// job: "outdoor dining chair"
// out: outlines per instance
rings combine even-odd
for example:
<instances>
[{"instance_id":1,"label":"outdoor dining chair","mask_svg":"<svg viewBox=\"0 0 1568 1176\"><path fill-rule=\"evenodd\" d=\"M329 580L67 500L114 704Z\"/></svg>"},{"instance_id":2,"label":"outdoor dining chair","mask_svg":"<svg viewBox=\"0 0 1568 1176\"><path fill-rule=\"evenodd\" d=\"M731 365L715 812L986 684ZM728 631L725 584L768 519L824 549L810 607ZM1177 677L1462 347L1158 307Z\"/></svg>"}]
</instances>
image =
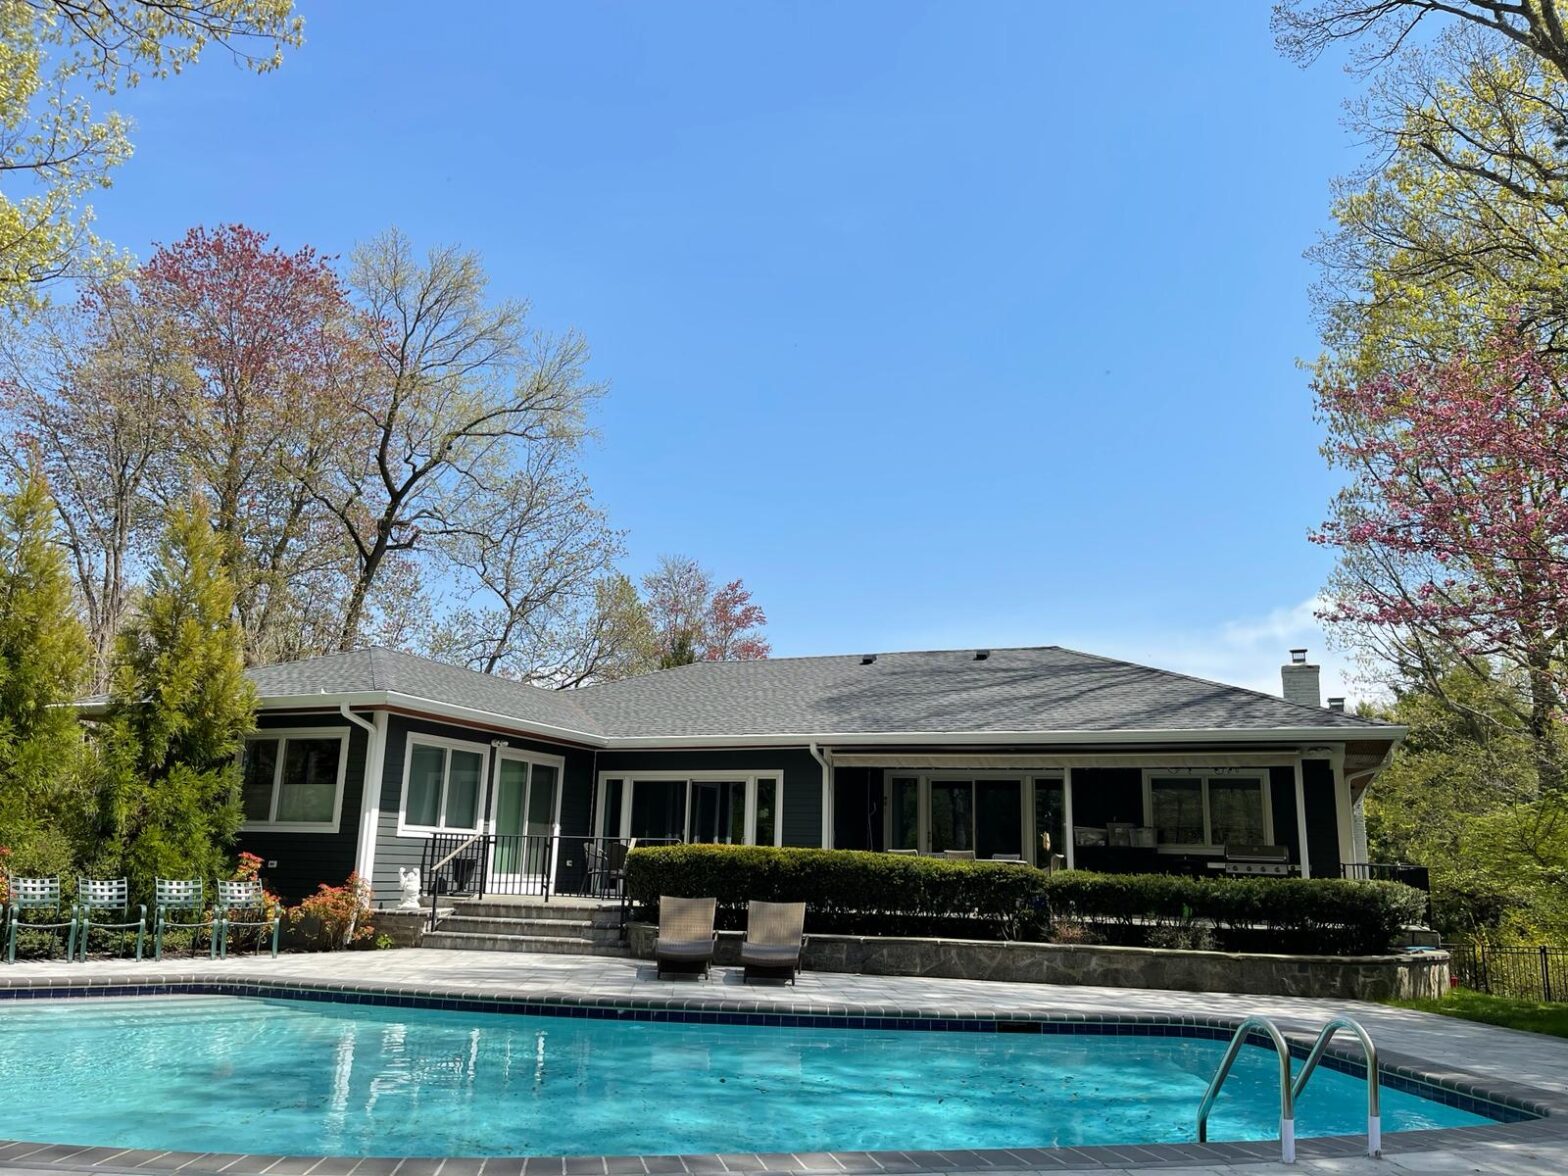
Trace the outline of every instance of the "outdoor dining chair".
<instances>
[{"instance_id":1,"label":"outdoor dining chair","mask_svg":"<svg viewBox=\"0 0 1568 1176\"><path fill-rule=\"evenodd\" d=\"M162 960L164 934L167 929L188 929L192 931L192 951L194 955L197 931L205 929L209 930L209 958L216 958L218 946L217 913L208 916L204 895L204 885L201 879L173 879L155 878L154 960Z\"/></svg>"},{"instance_id":2,"label":"outdoor dining chair","mask_svg":"<svg viewBox=\"0 0 1568 1176\"><path fill-rule=\"evenodd\" d=\"M9 881L9 916L6 929L6 959L8 963L15 963L16 943L19 930L53 931L68 930L66 959L74 958L78 923L76 907L65 908L63 901L59 877L38 878L12 877ZM33 912L46 920L51 916L58 921L25 920L23 912ZM69 920L65 918L68 908Z\"/></svg>"},{"instance_id":3,"label":"outdoor dining chair","mask_svg":"<svg viewBox=\"0 0 1568 1176\"><path fill-rule=\"evenodd\" d=\"M124 877L113 879L92 879L79 876L77 887L80 957L84 961L88 958L90 931L95 927L108 931L135 931L135 959L142 960L146 930L146 904L131 904L128 879ZM103 917L94 919L95 912Z\"/></svg>"},{"instance_id":4,"label":"outdoor dining chair","mask_svg":"<svg viewBox=\"0 0 1568 1176\"><path fill-rule=\"evenodd\" d=\"M224 880L217 883L218 899L215 908L218 941L217 956L227 958L232 928L254 929L256 938L256 951L260 951L267 929L271 932L271 955L275 958L278 954L280 918L275 914L268 918L266 911L266 900L261 882L255 880L239 881ZM236 912L244 914L254 914L254 918L233 918Z\"/></svg>"},{"instance_id":5,"label":"outdoor dining chair","mask_svg":"<svg viewBox=\"0 0 1568 1176\"><path fill-rule=\"evenodd\" d=\"M655 943L656 978L662 979L667 971L708 976L715 952L717 936L715 929L716 898L681 898L661 896L658 938Z\"/></svg>"},{"instance_id":6,"label":"outdoor dining chair","mask_svg":"<svg viewBox=\"0 0 1568 1176\"><path fill-rule=\"evenodd\" d=\"M806 904L751 901L748 905L747 936L740 949L740 959L744 969L743 981L748 982L754 978L783 979L794 985L806 939L803 929Z\"/></svg>"},{"instance_id":7,"label":"outdoor dining chair","mask_svg":"<svg viewBox=\"0 0 1568 1176\"><path fill-rule=\"evenodd\" d=\"M943 856L948 860L964 860L971 861L975 860L975 851L971 849L947 849L943 851Z\"/></svg>"}]
</instances>

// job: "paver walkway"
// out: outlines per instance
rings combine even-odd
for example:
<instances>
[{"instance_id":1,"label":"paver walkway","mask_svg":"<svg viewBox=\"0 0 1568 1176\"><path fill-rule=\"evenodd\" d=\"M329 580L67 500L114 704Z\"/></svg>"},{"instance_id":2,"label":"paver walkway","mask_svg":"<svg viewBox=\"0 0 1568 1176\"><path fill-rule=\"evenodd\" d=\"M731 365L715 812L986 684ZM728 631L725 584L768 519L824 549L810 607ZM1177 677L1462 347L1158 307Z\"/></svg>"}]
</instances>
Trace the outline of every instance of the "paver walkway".
<instances>
[{"instance_id":1,"label":"paver walkway","mask_svg":"<svg viewBox=\"0 0 1568 1176\"><path fill-rule=\"evenodd\" d=\"M625 959L405 949L393 951L225 960L105 961L82 964L23 962L0 969L0 985L130 981L153 973L231 979L269 979L445 990L524 997L592 997L639 1002L670 1001L708 1005L742 1002L827 1010L874 1009L888 1014L953 1016L1028 1013L1106 1014L1119 1013L1237 1017L1256 1012L1275 1018L1283 1029L1314 1030L1332 1015L1349 1014L1366 1026L1382 1051L1431 1061L1434 1070L1461 1071L1480 1079L1525 1085L1568 1097L1568 1041L1366 1003L1267 997L805 972L796 986L741 985L738 972L716 968L712 981L656 981L650 964ZM1150 1166L1165 1173L1218 1172L1380 1173L1384 1174L1478 1172L1561 1176L1568 1171L1568 1143L1521 1143L1498 1139L1433 1152L1407 1153L1384 1159L1304 1159L1294 1166L1249 1163L1207 1168ZM26 1156L17 1156L11 1172L26 1171Z\"/></svg>"}]
</instances>

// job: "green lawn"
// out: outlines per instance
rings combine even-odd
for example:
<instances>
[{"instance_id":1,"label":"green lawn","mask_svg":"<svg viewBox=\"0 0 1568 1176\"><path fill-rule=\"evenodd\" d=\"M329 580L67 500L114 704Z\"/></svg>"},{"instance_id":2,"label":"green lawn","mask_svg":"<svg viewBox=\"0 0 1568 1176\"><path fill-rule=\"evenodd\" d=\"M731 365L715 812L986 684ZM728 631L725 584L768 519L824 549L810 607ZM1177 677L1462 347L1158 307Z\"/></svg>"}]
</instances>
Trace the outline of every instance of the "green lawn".
<instances>
[{"instance_id":1,"label":"green lawn","mask_svg":"<svg viewBox=\"0 0 1568 1176\"><path fill-rule=\"evenodd\" d=\"M1493 996L1459 988L1438 1000L1399 1000L1386 1002L1397 1007L1426 1011L1473 1021L1568 1038L1568 1002L1540 1002Z\"/></svg>"}]
</instances>

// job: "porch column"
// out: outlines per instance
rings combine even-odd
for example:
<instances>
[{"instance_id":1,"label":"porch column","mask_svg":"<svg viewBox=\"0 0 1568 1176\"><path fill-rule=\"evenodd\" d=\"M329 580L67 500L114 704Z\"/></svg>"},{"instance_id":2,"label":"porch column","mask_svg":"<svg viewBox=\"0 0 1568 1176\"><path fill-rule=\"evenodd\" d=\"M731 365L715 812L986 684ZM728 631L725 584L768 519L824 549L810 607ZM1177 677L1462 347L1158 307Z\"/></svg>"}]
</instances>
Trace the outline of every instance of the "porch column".
<instances>
[{"instance_id":1,"label":"porch column","mask_svg":"<svg viewBox=\"0 0 1568 1176\"><path fill-rule=\"evenodd\" d=\"M1073 789L1073 768L1069 765L1063 768L1063 789L1064 807L1063 811L1065 844L1063 851L1067 870L1075 868L1075 843Z\"/></svg>"},{"instance_id":2,"label":"porch column","mask_svg":"<svg viewBox=\"0 0 1568 1176\"><path fill-rule=\"evenodd\" d=\"M1294 785L1301 877L1306 878L1311 877L1309 857L1305 799L1304 794L1304 778L1302 762L1298 755L1294 763Z\"/></svg>"},{"instance_id":3,"label":"porch column","mask_svg":"<svg viewBox=\"0 0 1568 1176\"><path fill-rule=\"evenodd\" d=\"M371 717L372 730L367 737L367 747L362 779L361 814L357 840L355 872L362 878L373 883L376 845L380 818L380 810L388 721L388 712L379 709Z\"/></svg>"}]
</instances>

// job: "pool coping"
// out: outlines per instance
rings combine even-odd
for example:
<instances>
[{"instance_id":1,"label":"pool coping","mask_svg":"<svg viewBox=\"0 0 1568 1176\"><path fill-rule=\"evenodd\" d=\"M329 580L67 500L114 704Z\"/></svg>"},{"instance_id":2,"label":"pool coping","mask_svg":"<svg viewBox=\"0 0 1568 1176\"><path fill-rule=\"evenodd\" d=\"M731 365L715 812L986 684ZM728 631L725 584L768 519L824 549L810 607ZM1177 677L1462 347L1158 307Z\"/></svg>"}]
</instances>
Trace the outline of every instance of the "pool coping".
<instances>
[{"instance_id":1,"label":"pool coping","mask_svg":"<svg viewBox=\"0 0 1568 1176\"><path fill-rule=\"evenodd\" d=\"M673 991L634 999L561 990L479 991L454 985L345 982L290 978L237 977L193 968L131 976L70 977L0 976L0 1001L170 995L217 995L312 1000L379 1006L672 1023L747 1024L820 1028L1175 1036L1228 1040L1243 1017L1180 1014L981 1011L973 1008L722 999ZM52 1171L223 1173L227 1176L482 1176L724 1176L731 1173L903 1174L921 1172L1024 1171L1227 1164L1279 1160L1278 1141L1225 1142L1037 1148L637 1156L470 1157L292 1156L128 1149L0 1140L0 1166ZM1388 1156L1485 1143L1568 1144L1568 1096L1380 1050L1380 1078L1389 1089L1403 1089L1481 1114L1538 1116L1474 1126L1385 1133L1382 1154ZM1300 1139L1296 1149L1301 1160L1365 1156L1365 1137L1357 1135ZM1323 1064L1361 1077L1366 1066L1354 1049L1335 1044ZM1312 1037L1286 1030L1293 1054L1304 1057Z\"/></svg>"}]
</instances>

